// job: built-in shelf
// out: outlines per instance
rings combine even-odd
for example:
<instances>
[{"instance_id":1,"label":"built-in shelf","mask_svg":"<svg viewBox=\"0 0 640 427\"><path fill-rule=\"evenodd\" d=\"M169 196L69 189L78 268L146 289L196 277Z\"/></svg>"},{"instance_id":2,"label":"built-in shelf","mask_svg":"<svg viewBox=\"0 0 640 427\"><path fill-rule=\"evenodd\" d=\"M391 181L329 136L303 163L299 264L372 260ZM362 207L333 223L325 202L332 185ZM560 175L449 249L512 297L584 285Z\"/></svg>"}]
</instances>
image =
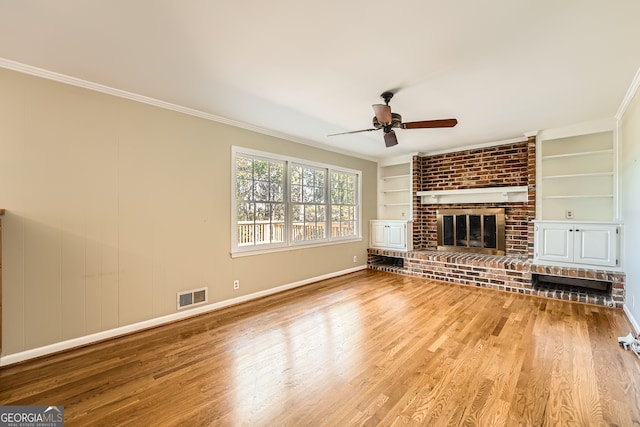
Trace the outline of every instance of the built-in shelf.
<instances>
[{"instance_id":1,"label":"built-in shelf","mask_svg":"<svg viewBox=\"0 0 640 427\"><path fill-rule=\"evenodd\" d=\"M385 180L390 180L397 179L408 178L411 176L408 174L404 174L400 175L386 176L381 179Z\"/></svg>"},{"instance_id":2,"label":"built-in shelf","mask_svg":"<svg viewBox=\"0 0 640 427\"><path fill-rule=\"evenodd\" d=\"M390 193L405 192L408 190L404 189L393 189L391 190L384 190L383 193Z\"/></svg>"},{"instance_id":3,"label":"built-in shelf","mask_svg":"<svg viewBox=\"0 0 640 427\"><path fill-rule=\"evenodd\" d=\"M575 178L587 177L610 176L614 176L613 172L598 172L594 173L588 173L572 174L554 175L544 176L543 179L552 179Z\"/></svg>"},{"instance_id":4,"label":"built-in shelf","mask_svg":"<svg viewBox=\"0 0 640 427\"><path fill-rule=\"evenodd\" d=\"M384 205L385 207L390 206L410 206L410 203L385 203Z\"/></svg>"},{"instance_id":5,"label":"built-in shelf","mask_svg":"<svg viewBox=\"0 0 640 427\"><path fill-rule=\"evenodd\" d=\"M543 155L542 158L544 160L548 159L563 158L575 157L586 156L590 156L594 155L603 154L613 153L613 149L605 149L603 150L599 150L579 152L561 154L551 155Z\"/></svg>"},{"instance_id":6,"label":"built-in shelf","mask_svg":"<svg viewBox=\"0 0 640 427\"><path fill-rule=\"evenodd\" d=\"M526 202L528 199L528 186L514 186L512 187L493 187L466 189L450 190L438 190L417 192L417 196L421 197L421 204L440 204L463 203L480 203L503 202Z\"/></svg>"},{"instance_id":7,"label":"built-in shelf","mask_svg":"<svg viewBox=\"0 0 640 427\"><path fill-rule=\"evenodd\" d=\"M593 195L564 195L544 196L541 198L546 199L579 199L600 198L611 198L615 196L612 194L595 194Z\"/></svg>"}]
</instances>

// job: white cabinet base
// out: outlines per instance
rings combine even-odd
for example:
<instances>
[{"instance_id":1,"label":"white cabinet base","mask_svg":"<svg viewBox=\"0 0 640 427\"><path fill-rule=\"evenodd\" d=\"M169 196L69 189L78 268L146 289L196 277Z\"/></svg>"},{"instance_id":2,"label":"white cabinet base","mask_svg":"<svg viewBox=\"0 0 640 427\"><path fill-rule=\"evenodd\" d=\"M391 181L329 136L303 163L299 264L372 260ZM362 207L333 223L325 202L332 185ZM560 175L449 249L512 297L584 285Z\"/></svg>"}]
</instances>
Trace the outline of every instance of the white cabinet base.
<instances>
[{"instance_id":1,"label":"white cabinet base","mask_svg":"<svg viewBox=\"0 0 640 427\"><path fill-rule=\"evenodd\" d=\"M389 249L403 251L408 251L412 250L412 222L404 220L372 220L370 223L370 245L372 248Z\"/></svg>"},{"instance_id":2,"label":"white cabinet base","mask_svg":"<svg viewBox=\"0 0 640 427\"><path fill-rule=\"evenodd\" d=\"M560 221L534 221L535 239L534 264L545 264L574 265L578 267L611 267L616 268L620 267L619 253L621 224L610 222L588 222L582 221L578 222Z\"/></svg>"}]
</instances>

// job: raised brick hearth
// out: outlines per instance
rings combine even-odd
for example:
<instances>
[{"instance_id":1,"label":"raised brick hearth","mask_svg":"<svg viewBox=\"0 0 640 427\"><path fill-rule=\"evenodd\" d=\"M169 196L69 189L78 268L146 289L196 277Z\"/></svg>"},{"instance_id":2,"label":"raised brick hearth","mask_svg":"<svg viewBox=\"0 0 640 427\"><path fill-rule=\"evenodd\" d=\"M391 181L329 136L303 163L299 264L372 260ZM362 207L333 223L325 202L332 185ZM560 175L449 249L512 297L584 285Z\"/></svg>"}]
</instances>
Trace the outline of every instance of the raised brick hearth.
<instances>
[{"instance_id":1,"label":"raised brick hearth","mask_svg":"<svg viewBox=\"0 0 640 427\"><path fill-rule=\"evenodd\" d=\"M624 301L624 289L625 275L620 272L564 267L555 267L535 265L526 257L516 256L503 256L435 251L431 250L404 252L376 249L368 249L368 266L372 269L413 276L439 280L473 286L564 300L581 302L611 307L622 308ZM534 289L532 282L532 274L541 274L564 277L591 279L612 282L611 293L606 295L602 292L597 292L576 288ZM404 259L403 266L376 263L380 256L390 258Z\"/></svg>"}]
</instances>

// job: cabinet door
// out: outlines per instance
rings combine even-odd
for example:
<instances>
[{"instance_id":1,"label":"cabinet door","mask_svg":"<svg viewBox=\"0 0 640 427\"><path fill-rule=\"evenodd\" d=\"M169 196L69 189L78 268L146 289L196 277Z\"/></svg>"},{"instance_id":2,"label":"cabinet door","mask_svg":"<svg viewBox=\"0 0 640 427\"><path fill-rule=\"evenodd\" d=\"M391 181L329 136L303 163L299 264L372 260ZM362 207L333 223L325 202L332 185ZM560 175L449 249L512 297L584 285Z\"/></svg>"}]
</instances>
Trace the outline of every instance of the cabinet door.
<instances>
[{"instance_id":1,"label":"cabinet door","mask_svg":"<svg viewBox=\"0 0 640 427\"><path fill-rule=\"evenodd\" d=\"M404 249L406 248L406 224L401 224L393 223L387 225L388 239L387 246L391 248Z\"/></svg>"},{"instance_id":2,"label":"cabinet door","mask_svg":"<svg viewBox=\"0 0 640 427\"><path fill-rule=\"evenodd\" d=\"M386 224L381 222L371 222L370 239L370 246L375 247L379 247L383 248L387 246L386 229Z\"/></svg>"},{"instance_id":3,"label":"cabinet door","mask_svg":"<svg viewBox=\"0 0 640 427\"><path fill-rule=\"evenodd\" d=\"M576 225L574 231L574 263L607 266L616 266L618 262L617 226L611 225L599 225L584 224L580 225Z\"/></svg>"},{"instance_id":4,"label":"cabinet door","mask_svg":"<svg viewBox=\"0 0 640 427\"><path fill-rule=\"evenodd\" d=\"M567 224L541 224L537 226L536 246L537 244L536 257L541 260L560 262L573 262L573 234L571 226Z\"/></svg>"}]
</instances>

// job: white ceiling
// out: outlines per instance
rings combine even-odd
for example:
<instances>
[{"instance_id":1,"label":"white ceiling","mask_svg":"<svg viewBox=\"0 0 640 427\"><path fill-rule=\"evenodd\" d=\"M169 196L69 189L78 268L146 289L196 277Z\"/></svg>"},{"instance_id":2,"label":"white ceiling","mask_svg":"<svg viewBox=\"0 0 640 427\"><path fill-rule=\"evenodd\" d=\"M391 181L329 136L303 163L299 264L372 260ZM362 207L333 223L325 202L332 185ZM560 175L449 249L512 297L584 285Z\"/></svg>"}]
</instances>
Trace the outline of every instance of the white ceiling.
<instances>
[{"instance_id":1,"label":"white ceiling","mask_svg":"<svg viewBox=\"0 0 640 427\"><path fill-rule=\"evenodd\" d=\"M371 158L380 158L418 152L431 152L522 137L525 132L560 127L615 115L640 65L640 0L489 0L485 1L379 0L329 0L312 2L301 0L159 0L0 0L0 58L25 64L175 104L281 135L293 140ZM378 95L391 88L397 93L389 105L407 121L457 118L460 124L452 129L397 130L399 145L389 149L384 147L382 131L332 137L328 134L371 127L372 104L382 102Z\"/></svg>"}]
</instances>

